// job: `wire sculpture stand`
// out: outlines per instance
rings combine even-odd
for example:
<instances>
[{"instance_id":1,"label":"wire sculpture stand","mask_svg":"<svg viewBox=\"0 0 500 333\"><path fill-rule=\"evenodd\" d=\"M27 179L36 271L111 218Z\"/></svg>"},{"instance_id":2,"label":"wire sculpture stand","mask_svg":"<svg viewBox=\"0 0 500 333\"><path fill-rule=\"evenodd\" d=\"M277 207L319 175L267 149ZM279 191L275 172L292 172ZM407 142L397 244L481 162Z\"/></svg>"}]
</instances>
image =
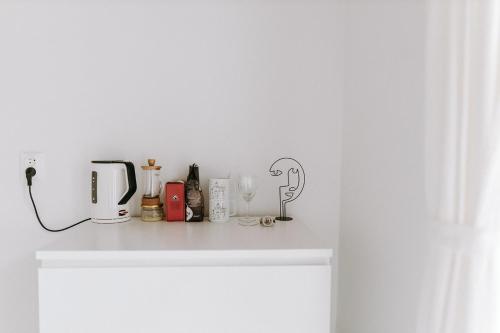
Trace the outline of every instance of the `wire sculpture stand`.
<instances>
[{"instance_id":1,"label":"wire sculpture stand","mask_svg":"<svg viewBox=\"0 0 500 333\"><path fill-rule=\"evenodd\" d=\"M275 219L279 221L290 221L294 219L287 215L287 204L297 199L301 194L305 185L305 172L301 164L296 159L285 157L277 160L272 164L269 170L270 174L274 177L285 176L286 180L284 185L279 186L278 197L279 195L280 209L280 215Z\"/></svg>"}]
</instances>

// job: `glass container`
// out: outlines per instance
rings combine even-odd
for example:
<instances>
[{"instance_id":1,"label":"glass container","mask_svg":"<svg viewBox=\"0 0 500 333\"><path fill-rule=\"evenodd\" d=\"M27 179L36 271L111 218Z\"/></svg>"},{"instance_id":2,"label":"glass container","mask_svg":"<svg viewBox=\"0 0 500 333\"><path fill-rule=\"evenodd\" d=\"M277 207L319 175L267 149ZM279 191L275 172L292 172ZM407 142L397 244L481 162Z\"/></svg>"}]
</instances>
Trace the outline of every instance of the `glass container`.
<instances>
[{"instance_id":1,"label":"glass container","mask_svg":"<svg viewBox=\"0 0 500 333\"><path fill-rule=\"evenodd\" d=\"M143 204L142 208L142 212L141 219L146 222L151 222L162 221L163 219L163 210L161 206L162 205L144 206Z\"/></svg>"},{"instance_id":2,"label":"glass container","mask_svg":"<svg viewBox=\"0 0 500 333\"><path fill-rule=\"evenodd\" d=\"M150 198L159 197L162 185L160 178L160 172L161 166L156 166L155 163L156 161L153 159L148 159L148 166L141 166L144 171L144 189L143 187L144 193L144 197Z\"/></svg>"}]
</instances>

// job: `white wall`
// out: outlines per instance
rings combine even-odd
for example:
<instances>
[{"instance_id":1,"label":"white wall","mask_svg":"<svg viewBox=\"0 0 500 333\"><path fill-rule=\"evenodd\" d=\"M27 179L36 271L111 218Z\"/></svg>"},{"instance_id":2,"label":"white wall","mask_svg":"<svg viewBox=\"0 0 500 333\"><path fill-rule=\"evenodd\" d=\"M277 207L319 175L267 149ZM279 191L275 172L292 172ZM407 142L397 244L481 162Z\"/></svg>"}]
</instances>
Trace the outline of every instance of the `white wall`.
<instances>
[{"instance_id":1,"label":"white wall","mask_svg":"<svg viewBox=\"0 0 500 333\"><path fill-rule=\"evenodd\" d=\"M423 212L423 118L425 10L423 1L350 1L345 7L345 105L343 124L340 246L339 253L339 292L338 333L410 333L415 331L416 312L422 264Z\"/></svg>"},{"instance_id":2,"label":"white wall","mask_svg":"<svg viewBox=\"0 0 500 333\"><path fill-rule=\"evenodd\" d=\"M166 179L185 178L188 163L199 162L203 180L230 172L253 172L260 176L263 183L255 199L254 213L277 213L275 186L266 172L273 159L289 155L302 161L307 173L307 186L302 198L288 208L291 215L307 221L314 229L335 241L338 223L340 136L339 56L336 13L330 1L163 1L47 1L0 1L0 171L0 332L36 332L36 264L33 251L62 236L44 232L35 220L26 195L26 188L19 169L19 152L33 150L45 153L45 173L36 178L34 190L43 218L51 227L60 227L88 215L89 161L93 159L129 159L140 165L149 157L155 157L166 170Z\"/></svg>"}]
</instances>

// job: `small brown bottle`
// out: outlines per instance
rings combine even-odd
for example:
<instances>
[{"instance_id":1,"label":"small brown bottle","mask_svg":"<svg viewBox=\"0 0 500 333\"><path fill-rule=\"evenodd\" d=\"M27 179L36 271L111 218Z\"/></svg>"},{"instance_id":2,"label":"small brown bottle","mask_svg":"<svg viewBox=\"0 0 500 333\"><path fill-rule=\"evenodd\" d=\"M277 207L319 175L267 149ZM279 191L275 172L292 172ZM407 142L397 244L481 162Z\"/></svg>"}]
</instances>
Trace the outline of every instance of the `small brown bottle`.
<instances>
[{"instance_id":1,"label":"small brown bottle","mask_svg":"<svg viewBox=\"0 0 500 333\"><path fill-rule=\"evenodd\" d=\"M204 199L202 191L200 186L199 173L199 169L198 165L194 164L189 166L189 172L188 177L186 183L186 190L185 194L186 198L186 222L202 222L204 219Z\"/></svg>"}]
</instances>

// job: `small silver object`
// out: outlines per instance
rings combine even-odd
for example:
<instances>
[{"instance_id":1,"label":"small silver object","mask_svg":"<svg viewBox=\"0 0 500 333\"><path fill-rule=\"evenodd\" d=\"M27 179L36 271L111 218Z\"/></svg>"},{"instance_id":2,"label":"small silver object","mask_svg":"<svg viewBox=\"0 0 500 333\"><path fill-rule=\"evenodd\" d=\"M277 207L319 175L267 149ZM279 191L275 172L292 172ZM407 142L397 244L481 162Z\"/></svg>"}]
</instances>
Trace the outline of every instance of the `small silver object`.
<instances>
[{"instance_id":1,"label":"small silver object","mask_svg":"<svg viewBox=\"0 0 500 333\"><path fill-rule=\"evenodd\" d=\"M261 225L266 227L270 227L275 225L276 221L275 217L271 216L265 216L260 218L260 223Z\"/></svg>"}]
</instances>

